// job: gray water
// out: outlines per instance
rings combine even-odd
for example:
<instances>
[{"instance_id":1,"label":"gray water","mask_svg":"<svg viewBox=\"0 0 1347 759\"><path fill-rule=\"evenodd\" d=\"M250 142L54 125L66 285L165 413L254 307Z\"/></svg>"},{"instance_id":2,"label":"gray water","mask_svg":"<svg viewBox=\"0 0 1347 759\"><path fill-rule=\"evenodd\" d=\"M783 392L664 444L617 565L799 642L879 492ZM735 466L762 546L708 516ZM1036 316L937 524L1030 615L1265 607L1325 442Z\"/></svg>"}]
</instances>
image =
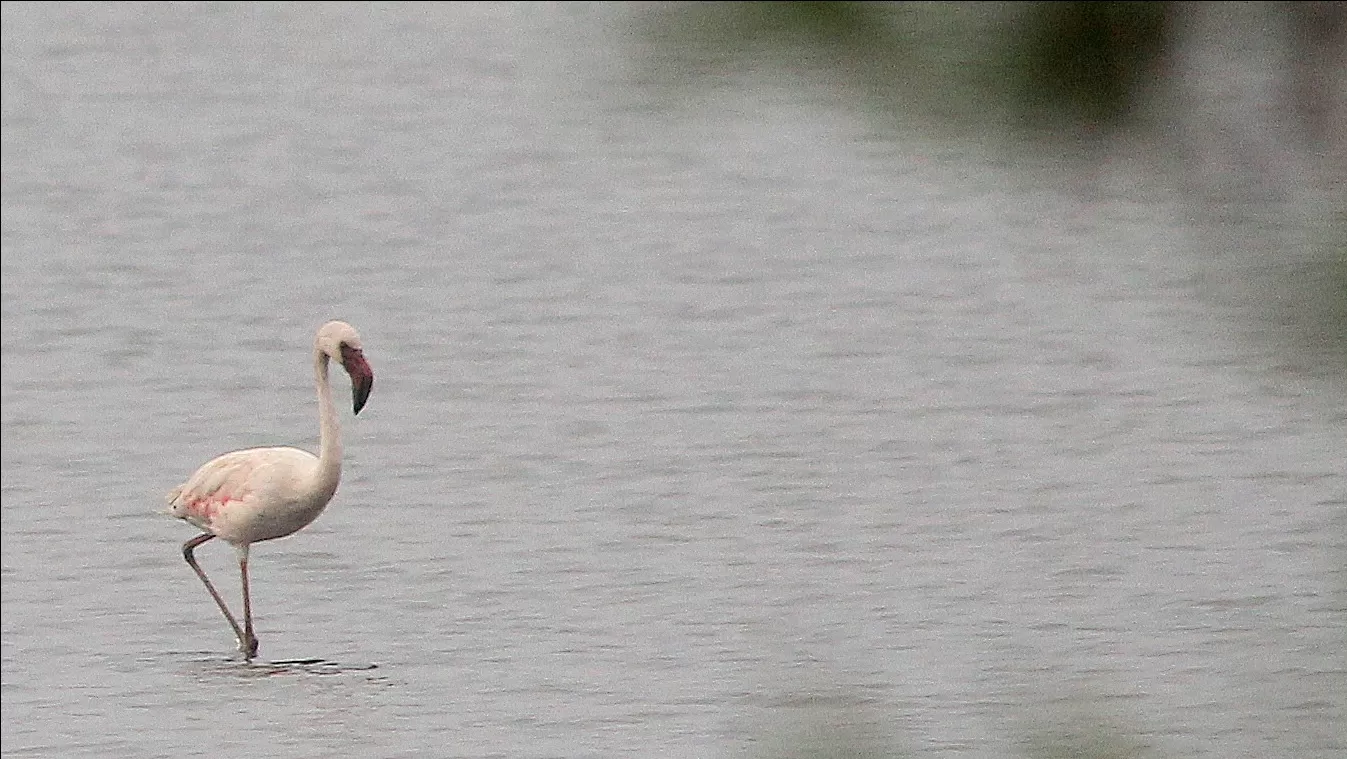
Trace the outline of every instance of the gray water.
<instances>
[{"instance_id":1,"label":"gray water","mask_svg":"<svg viewBox=\"0 0 1347 759\"><path fill-rule=\"evenodd\" d=\"M726 71L690 89L653 87L620 11L561 5L6 5L3 17L3 754L16 757L778 756L811 742L920 757L1020 757L1056 750L1170 757L1338 757L1347 752L1344 404L1339 377L1251 304L1277 253L1207 255L1154 145L1118 150L1101 168L1043 148L943 139L935 131L876 123L824 74L767 64ZM347 465L339 494L318 521L294 537L254 547L252 568L262 661L239 662L230 631L178 551L193 530L165 515L164 494L215 453L252 445L317 442L309 351L314 328L339 317L360 328L377 378L371 402L357 419L343 412ZM238 589L231 551L215 542L197 552L231 599Z\"/></svg>"}]
</instances>

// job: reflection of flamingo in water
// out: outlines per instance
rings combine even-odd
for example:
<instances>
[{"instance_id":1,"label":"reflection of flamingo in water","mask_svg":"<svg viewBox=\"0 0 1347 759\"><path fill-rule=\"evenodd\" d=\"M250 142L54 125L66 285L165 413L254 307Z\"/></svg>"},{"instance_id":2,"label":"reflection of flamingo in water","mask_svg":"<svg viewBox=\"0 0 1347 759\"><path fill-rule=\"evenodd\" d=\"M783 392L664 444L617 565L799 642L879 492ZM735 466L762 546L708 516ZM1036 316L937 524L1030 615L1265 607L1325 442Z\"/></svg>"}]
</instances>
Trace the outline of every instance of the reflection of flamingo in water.
<instances>
[{"instance_id":1,"label":"reflection of flamingo in water","mask_svg":"<svg viewBox=\"0 0 1347 759\"><path fill-rule=\"evenodd\" d=\"M373 373L363 355L359 335L349 324L331 320L317 331L314 348L314 361L320 420L320 456L292 447L253 448L226 453L206 463L169 495L171 514L205 531L183 544L183 556L203 582L235 632L240 650L248 661L257 655L258 641L254 633L249 587L248 562L250 544L288 536L312 522L322 511L337 489L341 472L342 444L328 376L329 359L339 361L352 380L353 412L358 414L369 396L373 382ZM194 548L218 536L235 547L241 572L244 627L240 625L193 556Z\"/></svg>"}]
</instances>

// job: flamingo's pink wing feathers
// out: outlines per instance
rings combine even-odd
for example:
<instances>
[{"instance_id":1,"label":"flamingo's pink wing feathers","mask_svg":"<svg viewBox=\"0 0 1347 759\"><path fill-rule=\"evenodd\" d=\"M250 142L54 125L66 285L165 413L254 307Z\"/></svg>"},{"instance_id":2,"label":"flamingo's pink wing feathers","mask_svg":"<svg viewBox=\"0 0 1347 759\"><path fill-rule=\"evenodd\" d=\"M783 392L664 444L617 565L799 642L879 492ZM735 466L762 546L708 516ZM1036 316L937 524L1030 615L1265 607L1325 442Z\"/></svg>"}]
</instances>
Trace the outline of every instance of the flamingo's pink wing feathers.
<instances>
[{"instance_id":1,"label":"flamingo's pink wing feathers","mask_svg":"<svg viewBox=\"0 0 1347 759\"><path fill-rule=\"evenodd\" d=\"M237 451L219 456L202 466L181 486L173 491L169 498L174 515L205 529L209 529L216 515L232 501L243 500L249 493L248 480L259 463L254 451Z\"/></svg>"}]
</instances>

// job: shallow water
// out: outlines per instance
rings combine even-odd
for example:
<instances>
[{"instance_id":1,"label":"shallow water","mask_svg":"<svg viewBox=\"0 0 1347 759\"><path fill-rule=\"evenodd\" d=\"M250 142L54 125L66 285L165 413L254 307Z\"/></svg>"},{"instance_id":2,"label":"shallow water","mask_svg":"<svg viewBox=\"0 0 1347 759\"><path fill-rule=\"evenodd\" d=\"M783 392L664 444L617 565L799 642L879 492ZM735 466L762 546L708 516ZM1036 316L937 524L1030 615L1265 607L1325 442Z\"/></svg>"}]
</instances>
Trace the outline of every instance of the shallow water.
<instances>
[{"instance_id":1,"label":"shallow water","mask_svg":"<svg viewBox=\"0 0 1347 759\"><path fill-rule=\"evenodd\" d=\"M1125 736L1168 757L1339 757L1344 740L1344 406L1335 376L1291 354L1276 327L1224 295L1264 263L1229 256L1216 266L1189 247L1181 205L1152 164L1123 156L1092 178L1070 159L880 133L824 82L751 70L676 104L649 92L585 11L497 4L214 6L4 6L3 721L7 756L735 756L816 734L859 737L921 756L1008 757L1055 724ZM316 444L308 350L314 328L338 316L360 328L377 380L367 410L344 421L347 469L330 510L296 537L254 547L251 566L262 661L242 664L227 626L178 552L192 530L164 515L164 494L215 453L252 444ZM213 540L197 553L230 599L237 591L230 550Z\"/></svg>"}]
</instances>

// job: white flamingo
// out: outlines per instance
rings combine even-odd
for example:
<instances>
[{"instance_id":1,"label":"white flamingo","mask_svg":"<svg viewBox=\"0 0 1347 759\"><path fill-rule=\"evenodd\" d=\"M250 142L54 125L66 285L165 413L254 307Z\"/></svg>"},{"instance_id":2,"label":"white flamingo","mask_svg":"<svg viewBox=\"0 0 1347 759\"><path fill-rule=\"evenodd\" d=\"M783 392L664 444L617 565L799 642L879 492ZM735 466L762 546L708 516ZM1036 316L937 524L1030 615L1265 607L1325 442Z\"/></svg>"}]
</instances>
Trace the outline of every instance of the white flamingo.
<instances>
[{"instance_id":1,"label":"white flamingo","mask_svg":"<svg viewBox=\"0 0 1347 759\"><path fill-rule=\"evenodd\" d=\"M316 334L313 356L320 420L320 455L291 447L262 447L225 453L203 465L183 484L170 493L171 513L205 531L183 544L182 555L207 588L234 631L246 661L256 657L259 643L254 633L249 586L248 561L250 544L287 536L313 522L336 492L341 474L342 444L328 376L329 359L340 362L352 381L353 413L361 412L373 385L373 372L363 355L360 338L355 329L345 322L333 321L324 324ZM193 556L194 548L218 536L235 547L241 573L244 626L240 625Z\"/></svg>"}]
</instances>

